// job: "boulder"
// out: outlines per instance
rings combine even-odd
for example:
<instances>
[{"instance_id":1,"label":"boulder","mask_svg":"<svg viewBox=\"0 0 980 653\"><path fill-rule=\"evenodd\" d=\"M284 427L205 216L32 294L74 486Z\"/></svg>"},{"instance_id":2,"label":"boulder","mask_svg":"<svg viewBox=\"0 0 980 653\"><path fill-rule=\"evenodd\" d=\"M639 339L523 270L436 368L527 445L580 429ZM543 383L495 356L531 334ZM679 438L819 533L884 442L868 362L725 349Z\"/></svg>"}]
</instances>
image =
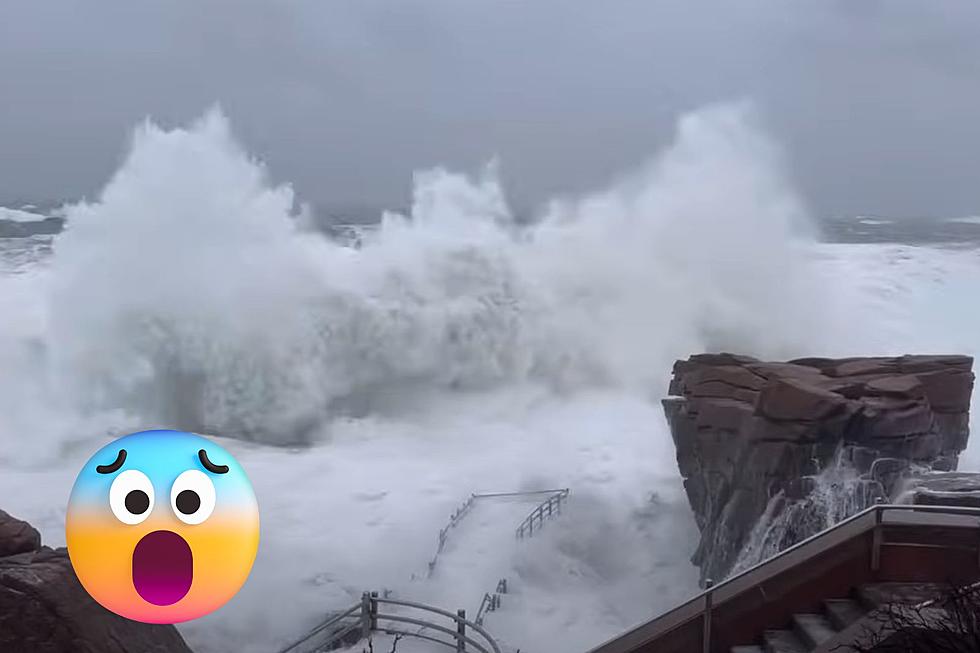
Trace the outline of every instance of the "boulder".
<instances>
[{"instance_id":1,"label":"boulder","mask_svg":"<svg viewBox=\"0 0 980 653\"><path fill-rule=\"evenodd\" d=\"M878 500L891 500L895 492L910 492L903 482L926 470L932 473L952 471L968 440L969 406L974 380L971 357L918 355L893 357L802 358L784 362L769 362L734 354L698 354L674 364L669 397L663 401L687 495L702 536L694 558L704 578L719 580L738 569L797 542ZM933 476L916 490L919 503L933 500L937 492Z\"/></svg>"},{"instance_id":2,"label":"boulder","mask_svg":"<svg viewBox=\"0 0 980 653\"><path fill-rule=\"evenodd\" d=\"M0 511L0 651L25 653L191 653L174 626L145 624L126 619L107 610L92 599L77 580L65 549L53 549L40 545L40 536L31 526Z\"/></svg>"},{"instance_id":3,"label":"boulder","mask_svg":"<svg viewBox=\"0 0 980 653\"><path fill-rule=\"evenodd\" d=\"M41 547L41 540L39 532L28 523L18 519L0 509L0 558L36 551Z\"/></svg>"}]
</instances>

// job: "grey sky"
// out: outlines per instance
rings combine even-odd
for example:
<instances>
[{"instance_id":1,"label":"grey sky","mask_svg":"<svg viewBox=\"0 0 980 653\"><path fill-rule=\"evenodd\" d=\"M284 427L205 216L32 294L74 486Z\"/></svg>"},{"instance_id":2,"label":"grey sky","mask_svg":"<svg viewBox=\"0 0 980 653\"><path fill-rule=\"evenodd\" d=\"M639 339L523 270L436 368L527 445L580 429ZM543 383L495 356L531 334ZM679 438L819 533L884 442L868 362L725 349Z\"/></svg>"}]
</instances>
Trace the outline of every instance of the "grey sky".
<instances>
[{"instance_id":1,"label":"grey sky","mask_svg":"<svg viewBox=\"0 0 980 653\"><path fill-rule=\"evenodd\" d=\"M276 178L293 182L302 197L321 204L401 204L408 195L412 170L439 164L470 170L498 155L505 183L518 204L535 203L553 194L593 189L641 162L667 140L678 112L726 99L754 98L763 111L766 125L785 146L794 177L809 203L821 214L961 215L980 214L980 4L972 0L795 0L700 2L689 0L140 0L1 0L0 15L0 197L62 198L94 193L119 162L130 128L147 114L166 125L185 124L218 100L249 150L266 160Z\"/></svg>"}]
</instances>

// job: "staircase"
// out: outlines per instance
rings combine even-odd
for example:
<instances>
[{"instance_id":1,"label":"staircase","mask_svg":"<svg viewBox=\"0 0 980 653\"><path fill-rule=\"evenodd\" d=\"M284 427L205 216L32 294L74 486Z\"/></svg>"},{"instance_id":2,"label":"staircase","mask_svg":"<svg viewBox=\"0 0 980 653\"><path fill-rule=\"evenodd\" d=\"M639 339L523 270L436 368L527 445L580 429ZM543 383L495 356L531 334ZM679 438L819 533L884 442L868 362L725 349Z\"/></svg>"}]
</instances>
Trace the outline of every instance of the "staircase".
<instances>
[{"instance_id":1,"label":"staircase","mask_svg":"<svg viewBox=\"0 0 980 653\"><path fill-rule=\"evenodd\" d=\"M731 653L809 653L880 606L892 602L915 603L935 597L941 586L932 584L882 583L864 584L854 592L854 598L827 599L822 602L820 612L794 614L786 628L765 630L760 644L732 646Z\"/></svg>"}]
</instances>

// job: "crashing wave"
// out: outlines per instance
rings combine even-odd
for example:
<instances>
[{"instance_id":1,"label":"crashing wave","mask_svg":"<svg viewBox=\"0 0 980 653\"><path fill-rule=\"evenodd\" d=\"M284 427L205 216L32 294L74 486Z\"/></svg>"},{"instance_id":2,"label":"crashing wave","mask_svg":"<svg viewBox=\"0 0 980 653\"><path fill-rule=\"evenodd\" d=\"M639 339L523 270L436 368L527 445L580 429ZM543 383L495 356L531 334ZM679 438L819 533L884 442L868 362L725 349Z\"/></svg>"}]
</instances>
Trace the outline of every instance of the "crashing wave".
<instances>
[{"instance_id":1,"label":"crashing wave","mask_svg":"<svg viewBox=\"0 0 980 653\"><path fill-rule=\"evenodd\" d=\"M137 130L127 159L95 202L67 208L68 229L56 240L50 299L51 369L61 393L81 406L123 408L143 421L278 443L309 440L319 424L339 412L387 411L429 392L462 391L533 381L561 391L595 385L663 385L663 371L678 354L712 348L734 348L774 356L812 351L831 336L823 308L831 301L809 259L805 211L780 174L779 152L752 124L751 108L738 105L711 108L682 118L673 144L661 155L608 190L576 200L556 201L528 224L514 220L492 166L473 178L439 169L417 175L411 212L385 214L375 230L361 233L356 244L339 242L305 229L290 186L270 186L263 164L247 156L232 137L227 120L215 110L189 128L167 131L147 122Z\"/></svg>"}]
</instances>

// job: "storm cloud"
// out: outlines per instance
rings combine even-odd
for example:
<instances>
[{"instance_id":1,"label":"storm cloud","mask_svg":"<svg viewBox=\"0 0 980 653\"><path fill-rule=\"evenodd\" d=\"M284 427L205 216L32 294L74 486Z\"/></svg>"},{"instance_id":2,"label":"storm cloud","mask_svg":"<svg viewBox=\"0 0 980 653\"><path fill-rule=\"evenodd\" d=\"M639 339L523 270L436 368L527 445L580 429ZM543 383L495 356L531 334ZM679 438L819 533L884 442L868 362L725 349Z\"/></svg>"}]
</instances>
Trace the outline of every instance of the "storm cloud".
<instances>
[{"instance_id":1,"label":"storm cloud","mask_svg":"<svg viewBox=\"0 0 980 653\"><path fill-rule=\"evenodd\" d=\"M817 215L884 214L895 216L980 214L980 5L972 2L870 1L693 2L688 0L530 1L486 0L262 0L98 0L4 0L0 14L0 203L14 199L62 199L94 194L118 164L132 126L148 116L166 125L186 123L219 102L249 150L267 162L275 179L293 182L300 196L323 206L391 206L406 202L413 170L440 165L472 171L496 156L507 191L518 205L531 206L549 197L593 189L645 160L669 139L677 115L702 105L731 99L754 101L767 127L783 145L791 175Z\"/></svg>"}]
</instances>

